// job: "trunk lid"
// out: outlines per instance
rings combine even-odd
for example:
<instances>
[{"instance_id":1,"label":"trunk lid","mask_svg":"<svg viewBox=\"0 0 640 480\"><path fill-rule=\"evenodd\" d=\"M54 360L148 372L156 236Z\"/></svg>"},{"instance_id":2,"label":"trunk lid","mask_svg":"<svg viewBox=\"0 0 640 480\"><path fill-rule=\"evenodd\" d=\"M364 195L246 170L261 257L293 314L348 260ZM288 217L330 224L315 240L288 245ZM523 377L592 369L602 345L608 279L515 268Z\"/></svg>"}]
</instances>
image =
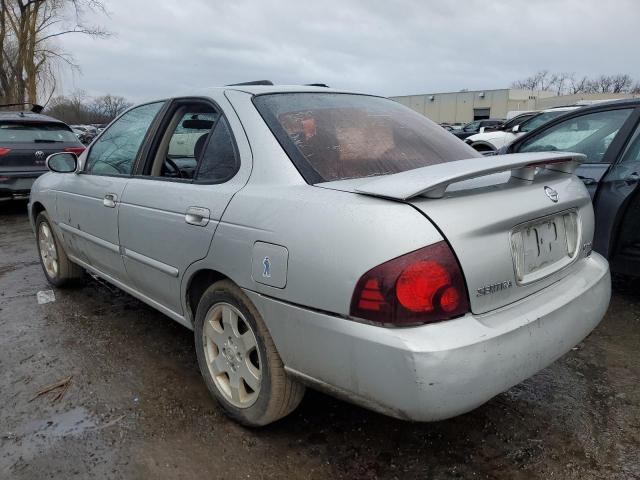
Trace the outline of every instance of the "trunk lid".
<instances>
[{"instance_id":1,"label":"trunk lid","mask_svg":"<svg viewBox=\"0 0 640 480\"><path fill-rule=\"evenodd\" d=\"M485 157L446 163L381 177L333 182L319 185L408 203L418 210L436 226L451 246L460 263L466 281L473 313L482 314L522 299L552 284L568 274L586 251L590 252L594 222L590 198L582 182L572 173L584 158L575 154L536 153Z\"/></svg>"}]
</instances>

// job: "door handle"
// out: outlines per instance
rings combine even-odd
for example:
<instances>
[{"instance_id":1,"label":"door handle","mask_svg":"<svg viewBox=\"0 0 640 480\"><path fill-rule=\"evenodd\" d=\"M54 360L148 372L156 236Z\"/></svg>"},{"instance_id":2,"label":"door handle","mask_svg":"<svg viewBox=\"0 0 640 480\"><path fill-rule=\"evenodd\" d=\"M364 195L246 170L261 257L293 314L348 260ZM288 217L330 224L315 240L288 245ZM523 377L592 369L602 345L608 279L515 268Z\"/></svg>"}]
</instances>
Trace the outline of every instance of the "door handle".
<instances>
[{"instance_id":1,"label":"door handle","mask_svg":"<svg viewBox=\"0 0 640 480\"><path fill-rule=\"evenodd\" d=\"M192 225L201 226L205 226L209 223L210 217L210 210L203 207L192 206L187 209L185 216L185 222Z\"/></svg>"},{"instance_id":2,"label":"door handle","mask_svg":"<svg viewBox=\"0 0 640 480\"><path fill-rule=\"evenodd\" d=\"M117 195L112 193L106 193L103 199L103 205L106 207L111 208L115 208L117 201Z\"/></svg>"},{"instance_id":3,"label":"door handle","mask_svg":"<svg viewBox=\"0 0 640 480\"><path fill-rule=\"evenodd\" d=\"M627 182L629 184L638 183L640 180L640 176L637 172L633 172L625 177L625 182Z\"/></svg>"}]
</instances>

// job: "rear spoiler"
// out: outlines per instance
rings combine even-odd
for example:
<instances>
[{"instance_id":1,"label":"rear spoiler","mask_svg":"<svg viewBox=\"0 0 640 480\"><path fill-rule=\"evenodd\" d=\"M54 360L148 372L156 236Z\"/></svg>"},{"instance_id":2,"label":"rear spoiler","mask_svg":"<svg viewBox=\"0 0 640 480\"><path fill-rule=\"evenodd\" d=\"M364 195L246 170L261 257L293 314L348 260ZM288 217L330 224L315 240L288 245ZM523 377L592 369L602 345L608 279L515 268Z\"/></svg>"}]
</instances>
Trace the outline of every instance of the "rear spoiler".
<instances>
[{"instance_id":1,"label":"rear spoiler","mask_svg":"<svg viewBox=\"0 0 640 480\"><path fill-rule=\"evenodd\" d=\"M358 193L399 200L406 200L414 197L421 196L434 199L443 197L447 187L451 184L483 176L511 170L511 177L532 182L538 169L543 169L572 174L585 159L585 155L573 153L543 153L525 153L473 158L428 166L380 177L362 184L354 189Z\"/></svg>"}]
</instances>

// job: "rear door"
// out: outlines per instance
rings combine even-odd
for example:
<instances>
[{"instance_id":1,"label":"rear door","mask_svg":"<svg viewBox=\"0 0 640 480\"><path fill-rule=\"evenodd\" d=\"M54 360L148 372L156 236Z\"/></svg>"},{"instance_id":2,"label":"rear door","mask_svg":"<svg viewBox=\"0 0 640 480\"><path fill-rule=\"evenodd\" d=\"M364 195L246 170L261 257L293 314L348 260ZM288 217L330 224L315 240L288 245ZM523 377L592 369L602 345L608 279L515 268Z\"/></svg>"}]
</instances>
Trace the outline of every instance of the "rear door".
<instances>
[{"instance_id":1,"label":"rear door","mask_svg":"<svg viewBox=\"0 0 640 480\"><path fill-rule=\"evenodd\" d=\"M122 281L127 279L120 251L118 232L118 221L119 207L125 187L130 178L141 148L157 114L165 102L157 102L139 106L125 113L115 121L91 147L86 157L85 165L79 175L66 175L63 186L57 195L59 225L62 230L71 255L77 257L113 279Z\"/></svg>"},{"instance_id":2,"label":"rear door","mask_svg":"<svg viewBox=\"0 0 640 480\"><path fill-rule=\"evenodd\" d=\"M120 239L125 267L134 288L175 313L182 314L180 291L183 274L190 264L207 256L216 229L231 198L247 181L251 164L246 141L239 123L230 110L224 111L219 104L226 105L224 98L220 98L218 105L206 100L178 99L170 108L156 136L144 169L130 180L122 198L119 220Z\"/></svg>"}]
</instances>

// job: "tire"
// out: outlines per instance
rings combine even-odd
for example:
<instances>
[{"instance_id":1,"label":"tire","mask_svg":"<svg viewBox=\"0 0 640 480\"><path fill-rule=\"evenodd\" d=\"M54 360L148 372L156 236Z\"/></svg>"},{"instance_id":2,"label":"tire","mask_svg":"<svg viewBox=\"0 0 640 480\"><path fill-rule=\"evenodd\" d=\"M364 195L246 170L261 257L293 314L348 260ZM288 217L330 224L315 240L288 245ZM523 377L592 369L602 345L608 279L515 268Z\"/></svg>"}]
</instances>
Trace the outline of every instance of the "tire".
<instances>
[{"instance_id":1,"label":"tire","mask_svg":"<svg viewBox=\"0 0 640 480\"><path fill-rule=\"evenodd\" d=\"M69 260L63 247L56 235L47 213L43 211L36 217L36 241L40 263L44 273L49 283L57 287L69 286L73 281L83 277L84 272L82 268Z\"/></svg>"},{"instance_id":2,"label":"tire","mask_svg":"<svg viewBox=\"0 0 640 480\"><path fill-rule=\"evenodd\" d=\"M245 426L254 427L267 425L291 413L300 403L304 395L305 387L291 378L284 370L284 366L273 341L258 311L241 289L229 280L223 280L215 283L204 292L197 307L194 332L196 352L201 373L209 390L221 405L228 416Z\"/></svg>"}]
</instances>

